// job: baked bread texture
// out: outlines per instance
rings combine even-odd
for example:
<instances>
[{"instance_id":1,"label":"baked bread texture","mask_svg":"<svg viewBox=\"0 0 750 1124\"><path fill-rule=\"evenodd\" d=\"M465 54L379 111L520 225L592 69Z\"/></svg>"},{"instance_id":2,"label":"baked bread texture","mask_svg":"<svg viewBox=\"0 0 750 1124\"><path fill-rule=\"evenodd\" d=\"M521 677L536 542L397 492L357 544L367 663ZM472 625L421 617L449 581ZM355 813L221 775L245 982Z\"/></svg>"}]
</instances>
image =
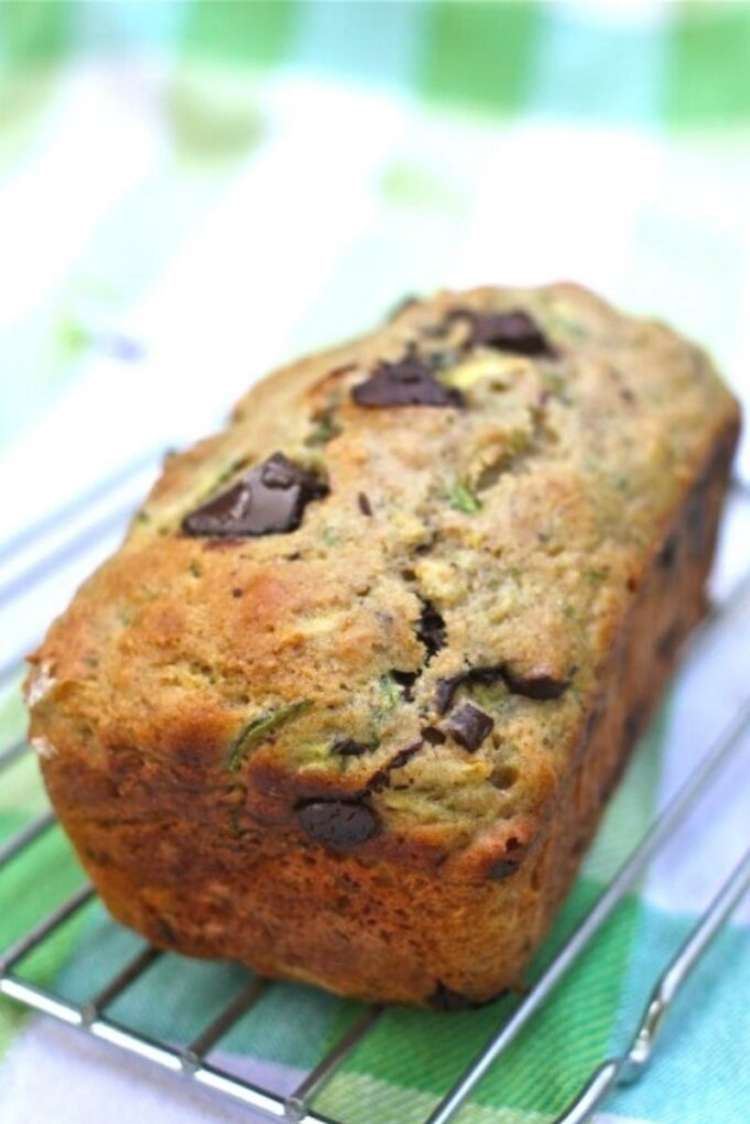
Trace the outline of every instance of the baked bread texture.
<instances>
[{"instance_id":1,"label":"baked bread texture","mask_svg":"<svg viewBox=\"0 0 750 1124\"><path fill-rule=\"evenodd\" d=\"M452 1007L486 1001L519 981L575 874L605 802L674 667L680 644L704 612L704 586L739 423L738 407L704 353L659 323L626 317L582 287L564 282L537 289L484 288L408 303L375 333L272 373L240 400L225 431L170 459L119 551L87 581L32 658L27 690L33 738L52 803L111 914L159 946L195 956L233 958L268 976L293 978L370 1000Z\"/></svg>"}]
</instances>

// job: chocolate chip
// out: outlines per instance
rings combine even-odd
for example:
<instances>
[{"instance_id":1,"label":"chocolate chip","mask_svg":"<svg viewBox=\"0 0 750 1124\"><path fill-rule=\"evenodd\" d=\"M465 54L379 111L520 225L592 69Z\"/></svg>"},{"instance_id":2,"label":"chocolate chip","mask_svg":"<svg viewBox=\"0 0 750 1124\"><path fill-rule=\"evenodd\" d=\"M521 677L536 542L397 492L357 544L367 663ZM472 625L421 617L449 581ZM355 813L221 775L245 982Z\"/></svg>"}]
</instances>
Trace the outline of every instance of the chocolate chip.
<instances>
[{"instance_id":1,"label":"chocolate chip","mask_svg":"<svg viewBox=\"0 0 750 1124\"><path fill-rule=\"evenodd\" d=\"M431 745L437 745L444 744L446 740L445 734L435 726L426 726L421 729L421 733L424 740Z\"/></svg>"},{"instance_id":2,"label":"chocolate chip","mask_svg":"<svg viewBox=\"0 0 750 1124\"><path fill-rule=\"evenodd\" d=\"M424 600L422 606L417 632L418 639L422 642L427 650L427 661L445 646L446 638L445 620L429 600Z\"/></svg>"},{"instance_id":3,"label":"chocolate chip","mask_svg":"<svg viewBox=\"0 0 750 1124\"><path fill-rule=\"evenodd\" d=\"M443 728L449 734L461 745L471 751L475 751L481 744L493 728L494 722L492 718L479 708L470 703L465 703L454 710L444 724Z\"/></svg>"},{"instance_id":4,"label":"chocolate chip","mask_svg":"<svg viewBox=\"0 0 750 1124\"><path fill-rule=\"evenodd\" d=\"M312 473L291 462L280 453L276 453L267 460L246 473L238 482L185 517L181 528L188 535L218 537L256 536L293 531L299 526L306 506L310 501L326 496L329 488Z\"/></svg>"},{"instance_id":5,"label":"chocolate chip","mask_svg":"<svg viewBox=\"0 0 750 1124\"><path fill-rule=\"evenodd\" d=\"M317 842L338 850L346 850L364 843L378 833L380 826L376 813L364 803L341 800L313 801L301 806L297 812L298 820L305 833Z\"/></svg>"},{"instance_id":6,"label":"chocolate chip","mask_svg":"<svg viewBox=\"0 0 750 1124\"><path fill-rule=\"evenodd\" d=\"M231 590L232 597L236 599L240 598L243 594L243 589L236 587Z\"/></svg>"},{"instance_id":7,"label":"chocolate chip","mask_svg":"<svg viewBox=\"0 0 750 1124\"><path fill-rule=\"evenodd\" d=\"M369 781L367 787L369 791L381 792L390 782L390 772L404 767L407 763L421 747L423 743L421 738L411 743L396 753L386 765L375 773Z\"/></svg>"},{"instance_id":8,"label":"chocolate chip","mask_svg":"<svg viewBox=\"0 0 750 1124\"><path fill-rule=\"evenodd\" d=\"M442 715L446 713L459 686L465 680L466 676L463 673L456 676L440 679L437 683L435 695L435 706L438 713Z\"/></svg>"},{"instance_id":9,"label":"chocolate chip","mask_svg":"<svg viewBox=\"0 0 750 1124\"><path fill-rule=\"evenodd\" d=\"M487 876L490 880L499 881L511 876L516 873L519 867L519 863L503 858L494 862L487 871Z\"/></svg>"},{"instance_id":10,"label":"chocolate chip","mask_svg":"<svg viewBox=\"0 0 750 1124\"><path fill-rule=\"evenodd\" d=\"M503 670L503 677L510 692L529 698L537 700L549 700L559 698L569 685L567 680L563 680L545 673L531 673L527 675L518 674L512 671L506 666Z\"/></svg>"},{"instance_id":11,"label":"chocolate chip","mask_svg":"<svg viewBox=\"0 0 750 1124\"><path fill-rule=\"evenodd\" d=\"M485 346L508 352L530 356L545 356L552 357L556 354L535 322L526 312L519 310L504 313L482 312L467 308L460 308L449 313L448 320L465 319L469 321L470 329L469 346Z\"/></svg>"},{"instance_id":12,"label":"chocolate chip","mask_svg":"<svg viewBox=\"0 0 750 1124\"><path fill-rule=\"evenodd\" d=\"M414 755L422 747L422 740L420 737L396 753L387 766L389 770L402 768Z\"/></svg>"},{"instance_id":13,"label":"chocolate chip","mask_svg":"<svg viewBox=\"0 0 750 1124\"><path fill-rule=\"evenodd\" d=\"M407 701L411 701L413 697L413 686L418 676L418 672L414 671L391 670L390 674L392 679L401 687L404 699Z\"/></svg>"},{"instance_id":14,"label":"chocolate chip","mask_svg":"<svg viewBox=\"0 0 750 1124\"><path fill-rule=\"evenodd\" d=\"M505 677L505 670L503 665L497 665L471 668L450 678L442 679L438 681L435 700L438 713L445 714L451 705L456 691L464 683L472 684L473 683L490 685Z\"/></svg>"},{"instance_id":15,"label":"chocolate chip","mask_svg":"<svg viewBox=\"0 0 750 1124\"><path fill-rule=\"evenodd\" d=\"M357 500L359 509L362 514L368 517L372 517L372 508L369 499L365 493L361 492L358 495Z\"/></svg>"},{"instance_id":16,"label":"chocolate chip","mask_svg":"<svg viewBox=\"0 0 750 1124\"><path fill-rule=\"evenodd\" d=\"M435 378L433 366L417 354L413 344L401 359L392 363L382 362L366 381L355 386L352 391L352 398L358 405L368 407L410 406L449 407L463 407L463 397L459 390L445 385Z\"/></svg>"},{"instance_id":17,"label":"chocolate chip","mask_svg":"<svg viewBox=\"0 0 750 1124\"><path fill-rule=\"evenodd\" d=\"M526 848L516 836L509 836L505 843L504 852L489 868L486 876L492 880L501 880L514 874L518 869L526 853Z\"/></svg>"},{"instance_id":18,"label":"chocolate chip","mask_svg":"<svg viewBox=\"0 0 750 1124\"><path fill-rule=\"evenodd\" d=\"M348 738L345 739L336 739L331 746L331 751L336 754L342 756L358 756L372 751L376 746L372 744L367 745Z\"/></svg>"}]
</instances>

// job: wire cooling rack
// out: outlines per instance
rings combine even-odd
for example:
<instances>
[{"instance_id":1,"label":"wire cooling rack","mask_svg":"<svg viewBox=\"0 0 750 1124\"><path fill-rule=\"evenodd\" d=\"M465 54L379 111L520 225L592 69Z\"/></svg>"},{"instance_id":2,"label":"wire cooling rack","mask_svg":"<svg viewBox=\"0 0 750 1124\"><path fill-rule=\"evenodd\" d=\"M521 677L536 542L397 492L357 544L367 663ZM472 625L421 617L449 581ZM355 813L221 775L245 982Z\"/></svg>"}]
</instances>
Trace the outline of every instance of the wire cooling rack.
<instances>
[{"instance_id":1,"label":"wire cooling rack","mask_svg":"<svg viewBox=\"0 0 750 1124\"><path fill-rule=\"evenodd\" d=\"M267 1119L305 1124L345 1124L315 1110L313 1100L375 1025L382 1013L380 1007L370 1005L289 1095L256 1085L211 1062L212 1054L219 1041L250 1011L273 982L251 977L210 1024L196 1028L192 1040L184 1047L148 1037L126 1023L110 1017L108 1010L163 954L148 944L118 969L110 980L82 1002L72 1002L53 990L30 983L18 973L25 960L96 897L93 888L86 883L0 955L0 993L23 1006L44 1014L254 1110ZM708 786L728 763L750 728L750 695L742 704L622 864L617 873L535 983L435 1107L424 1124L444 1124L451 1120L489 1069L495 1065L589 945L658 852L662 850ZM627 1049L620 1055L603 1061L555 1124L578 1124L589 1119L616 1086L635 1081L647 1066L664 1020L676 996L727 918L750 887L750 852L749 848L657 980ZM0 546L0 564L16 564L10 579L0 586L0 606L8 606L44 580L54 579L57 570L123 524L123 513L134 504L122 502L121 489L144 468L143 461L128 471L103 482L61 510ZM692 642L689 656L721 629L750 592L750 569L734 582L732 592L713 609ZM49 810L0 845L0 874L57 822ZM0 747L0 775L29 750L25 741ZM19 656L0 666L0 689L15 687L22 670ZM750 495L744 486L735 483L731 500L750 516ZM384 1120L375 1103L367 1108L372 1121ZM0 895L0 909L10 909Z\"/></svg>"}]
</instances>

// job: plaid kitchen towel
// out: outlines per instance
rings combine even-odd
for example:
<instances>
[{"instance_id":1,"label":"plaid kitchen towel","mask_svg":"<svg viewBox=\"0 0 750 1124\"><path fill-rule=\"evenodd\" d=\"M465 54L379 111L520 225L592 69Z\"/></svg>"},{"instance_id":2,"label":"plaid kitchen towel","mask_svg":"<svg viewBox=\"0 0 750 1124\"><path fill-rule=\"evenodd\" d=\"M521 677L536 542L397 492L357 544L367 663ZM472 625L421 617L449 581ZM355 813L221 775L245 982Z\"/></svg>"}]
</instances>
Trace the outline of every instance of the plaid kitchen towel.
<instances>
[{"instance_id":1,"label":"plaid kitchen towel","mask_svg":"<svg viewBox=\"0 0 750 1124\"><path fill-rule=\"evenodd\" d=\"M491 281L536 282L570 274L635 310L656 313L709 344L740 395L750 400L750 5L744 4L292 2L7 0L0 8L0 318L3 539L129 461L207 431L252 378L285 357L370 325L406 292ZM537 1124L553 1120L598 1062L625 1044L652 982L750 838L750 754L745 752L649 872L543 1012L474 1093L459 1119L477 1124ZM700 968L670 1020L653 1068L640 1084L615 1095L599 1121L744 1124L750 1117L750 908L745 902ZM247 1120L248 1114L0 1000L0 1124L97 1119L153 1121ZM747 694L747 605L686 673L641 748L535 971L539 970L712 738ZM509 1001L450 1017L390 1010L315 1103L322 1112L353 1124L418 1124L506 1014ZM219 1044L220 1063L278 1089L291 1089L361 1009L308 988L279 984ZM184 1043L213 1016L245 977L238 969L164 957L111 1010L149 1034ZM30 959L27 974L77 1000L89 996L140 944L93 906ZM5 946L80 883L81 873L59 833L50 833L0 874L0 948ZM109 540L3 612L1 664L28 645ZM45 806L33 761L23 759L1 777L0 832L8 837ZM747 563L750 523L738 516L724 547L726 575ZM10 691L0 710L3 745L24 728L17 693Z\"/></svg>"}]
</instances>

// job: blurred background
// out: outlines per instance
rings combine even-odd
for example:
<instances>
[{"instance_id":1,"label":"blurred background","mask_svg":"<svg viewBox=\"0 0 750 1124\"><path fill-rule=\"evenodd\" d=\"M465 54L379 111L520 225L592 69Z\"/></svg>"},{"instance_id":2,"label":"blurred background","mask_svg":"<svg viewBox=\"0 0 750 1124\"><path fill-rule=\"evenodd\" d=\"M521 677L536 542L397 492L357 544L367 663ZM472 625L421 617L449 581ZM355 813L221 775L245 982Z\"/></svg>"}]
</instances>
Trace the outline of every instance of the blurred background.
<instances>
[{"instance_id":1,"label":"blurred background","mask_svg":"<svg viewBox=\"0 0 750 1124\"><path fill-rule=\"evenodd\" d=\"M574 276L634 310L665 317L708 344L740 389L750 353L750 6L745 3L558 2L547 3L344 0L109 0L102 2L7 0L0 7L0 447L7 452L54 412L75 386L75 443L64 460L84 460L86 478L158 443L178 442L212 427L250 379L287 356L370 326L406 292L485 282L533 283Z\"/></svg>"},{"instance_id":2,"label":"blurred background","mask_svg":"<svg viewBox=\"0 0 750 1124\"><path fill-rule=\"evenodd\" d=\"M21 659L82 577L111 550L165 451L219 426L231 402L272 365L373 325L406 294L483 283L533 284L573 277L633 311L666 319L709 347L737 392L750 407L750 4L743 2L473 2L469 0L106 0L0 0L0 731L7 742L22 737L25 721L18 697L1 691L19 682ZM643 994L747 834L746 795L748 764L692 830L719 832L719 862L690 835L676 839L604 941L537 1027L518 1068L493 1075L468 1121L516 1124L549 1120L636 1018ZM747 1060L750 906L727 938L733 973L714 972L683 1017L659 1073L616 1102L608 1121L747 1124L750 1089ZM0 1124L96 1119L103 1103L123 1104L126 1120L206 1120L199 1101L87 1046L47 1021L21 1034L17 1008L0 1004L0 1054L10 1043ZM683 682L672 703L668 735L659 723L613 807L573 898L588 903L612 872L615 841L629 846L746 691L747 617L736 614L725 654ZM371 1124L368 1095L392 1106L378 1119L398 1124L424 1119L426 1103L444 1089L499 1016L490 1008L439 1025L411 1012L389 1012L380 1042L348 1076L330 1111ZM255 1076L293 1088L353 1006L283 984L259 1030L247 1030L235 1053L255 1055ZM59 837L45 858L17 864L11 910L0 907L0 948L81 876ZM214 978L186 994L167 966L137 1008L150 1032L174 1036L217 995ZM28 756L0 787L0 839L46 808ZM750 504L731 510L717 588L726 592L747 562ZM98 953L86 944L71 963L64 943L44 963L48 980L66 963L67 983L85 994ZM100 915L98 935L131 948ZM746 441L738 472L750 482ZM680 866L698 853L701 869Z\"/></svg>"}]
</instances>

